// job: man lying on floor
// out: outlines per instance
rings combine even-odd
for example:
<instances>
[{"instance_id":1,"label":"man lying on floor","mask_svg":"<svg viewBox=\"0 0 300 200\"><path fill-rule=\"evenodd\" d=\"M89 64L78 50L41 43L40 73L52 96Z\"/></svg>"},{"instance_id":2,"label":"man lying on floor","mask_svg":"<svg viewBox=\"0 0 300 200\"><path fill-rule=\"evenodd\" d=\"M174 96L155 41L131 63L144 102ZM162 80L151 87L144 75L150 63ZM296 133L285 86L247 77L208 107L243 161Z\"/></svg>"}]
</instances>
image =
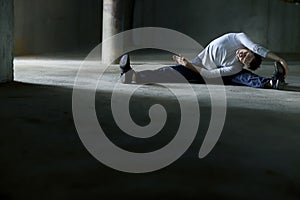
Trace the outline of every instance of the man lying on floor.
<instances>
[{"instance_id":1,"label":"man lying on floor","mask_svg":"<svg viewBox=\"0 0 300 200\"><path fill-rule=\"evenodd\" d=\"M242 85L257 88L264 88L283 89L288 72L288 67L286 61L267 49L253 42L243 33L228 33L214 40L202 51L198 55L193 61L190 62L182 56L173 55L173 59L178 65L164 67L154 70L146 70L137 72L132 69L130 65L130 59L128 55L123 55L120 61L121 77L123 82L128 84L134 82L138 84L141 83L170 83L183 82L181 77L184 77L189 83L205 83L203 76L206 79L213 79L221 76L225 85ZM262 61L262 57L271 59L275 61L275 71L273 77L268 78L257 75L251 72L260 67Z\"/></svg>"}]
</instances>

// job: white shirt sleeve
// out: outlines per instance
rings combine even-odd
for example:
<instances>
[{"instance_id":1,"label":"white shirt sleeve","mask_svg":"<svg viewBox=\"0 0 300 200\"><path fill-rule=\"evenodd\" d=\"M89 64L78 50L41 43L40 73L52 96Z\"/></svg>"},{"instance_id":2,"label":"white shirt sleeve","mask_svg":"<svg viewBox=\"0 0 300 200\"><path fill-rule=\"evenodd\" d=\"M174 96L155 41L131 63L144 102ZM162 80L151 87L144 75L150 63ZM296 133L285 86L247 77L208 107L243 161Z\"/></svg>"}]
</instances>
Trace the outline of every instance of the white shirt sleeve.
<instances>
[{"instance_id":1,"label":"white shirt sleeve","mask_svg":"<svg viewBox=\"0 0 300 200\"><path fill-rule=\"evenodd\" d=\"M200 56L197 56L191 61L191 65L192 64L199 67L204 68L203 64L202 63L202 59L198 57Z\"/></svg>"},{"instance_id":2,"label":"white shirt sleeve","mask_svg":"<svg viewBox=\"0 0 300 200\"><path fill-rule=\"evenodd\" d=\"M215 69L209 70L202 68L201 69L201 73L200 73L203 77L208 78L216 78L222 76L228 76L236 74L240 72L243 68L244 67L231 66L227 66L229 67L223 67Z\"/></svg>"},{"instance_id":3,"label":"white shirt sleeve","mask_svg":"<svg viewBox=\"0 0 300 200\"><path fill-rule=\"evenodd\" d=\"M244 46L255 53L265 58L266 58L267 54L269 51L269 50L263 47L262 46L251 41L245 33L239 33L235 35L236 39L240 41L243 46Z\"/></svg>"}]
</instances>

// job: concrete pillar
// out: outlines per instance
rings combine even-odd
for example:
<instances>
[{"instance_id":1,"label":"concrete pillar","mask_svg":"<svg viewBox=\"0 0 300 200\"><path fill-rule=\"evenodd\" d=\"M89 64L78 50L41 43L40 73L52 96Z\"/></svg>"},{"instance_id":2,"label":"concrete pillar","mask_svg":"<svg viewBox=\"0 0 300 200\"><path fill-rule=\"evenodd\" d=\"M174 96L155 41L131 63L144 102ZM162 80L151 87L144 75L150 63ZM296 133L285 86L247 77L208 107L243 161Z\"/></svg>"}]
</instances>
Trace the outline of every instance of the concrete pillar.
<instances>
[{"instance_id":1,"label":"concrete pillar","mask_svg":"<svg viewBox=\"0 0 300 200\"><path fill-rule=\"evenodd\" d=\"M116 34L129 29L132 28L132 24L133 6L134 0L103 0L103 18L102 37L103 41L107 38L108 38ZM120 50L114 47L116 46L112 43L112 44L103 45L102 52L102 61L103 63L107 63L111 58L115 58L115 54Z\"/></svg>"},{"instance_id":2,"label":"concrete pillar","mask_svg":"<svg viewBox=\"0 0 300 200\"><path fill-rule=\"evenodd\" d=\"M0 0L0 82L8 82L13 80L13 47L14 41L13 43L14 36L13 38L14 33L13 28L14 15L13 6L13 0Z\"/></svg>"}]
</instances>

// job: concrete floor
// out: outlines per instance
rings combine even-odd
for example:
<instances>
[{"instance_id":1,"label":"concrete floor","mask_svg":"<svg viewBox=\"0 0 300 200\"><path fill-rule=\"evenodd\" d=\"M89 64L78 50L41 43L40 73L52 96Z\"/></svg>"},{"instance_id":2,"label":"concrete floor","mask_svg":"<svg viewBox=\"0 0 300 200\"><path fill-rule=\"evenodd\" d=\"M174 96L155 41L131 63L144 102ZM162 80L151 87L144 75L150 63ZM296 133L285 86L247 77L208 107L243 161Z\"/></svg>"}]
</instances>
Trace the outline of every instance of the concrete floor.
<instances>
[{"instance_id":1,"label":"concrete floor","mask_svg":"<svg viewBox=\"0 0 300 200\"><path fill-rule=\"evenodd\" d=\"M0 199L130 199L163 199L167 198L196 199L300 199L300 141L299 128L300 106L299 102L300 80L300 62L290 62L290 75L287 81L290 85L283 91L258 89L234 86L226 86L227 104L227 116L221 138L211 153L202 160L197 157L210 117L210 100L206 85L193 85L201 108L201 119L199 131L193 144L181 158L166 168L148 174L130 174L117 171L107 167L96 160L85 148L79 138L74 125L72 114L72 88L77 70L81 63L81 57L50 56L48 57L20 57L15 59L15 83L0 84L0 108L1 130L0 151L1 160L0 170ZM142 124L147 122L147 106L157 102L165 105L170 118L162 132L153 138L141 141L124 136L115 125L109 108L111 91L119 76L118 66L113 65L106 71L96 95L97 113L105 113L105 121L101 121L110 138L120 146L135 151L150 151L164 146L174 135L174 125L180 118L175 97L163 87L152 85L145 85L134 94L131 113L134 119ZM165 64L170 64L167 56L156 56L148 63L148 57L132 57L133 63L136 69L152 69ZM268 76L272 74L272 63L266 63L257 73ZM182 84L169 84L170 87L182 88L182 95L188 97ZM132 85L124 85L121 92L126 92ZM92 78L94 72L93 65L88 70ZM215 85L217 92L220 86ZM89 83L89 76L85 81Z\"/></svg>"}]
</instances>

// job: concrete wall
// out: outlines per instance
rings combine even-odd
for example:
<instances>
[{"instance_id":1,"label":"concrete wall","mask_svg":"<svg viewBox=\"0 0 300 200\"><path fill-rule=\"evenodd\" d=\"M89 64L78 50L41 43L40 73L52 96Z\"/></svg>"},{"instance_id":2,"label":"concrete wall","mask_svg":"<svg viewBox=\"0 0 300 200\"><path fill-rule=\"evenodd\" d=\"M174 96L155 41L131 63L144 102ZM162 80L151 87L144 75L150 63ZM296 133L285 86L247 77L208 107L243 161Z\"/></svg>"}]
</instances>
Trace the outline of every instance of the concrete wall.
<instances>
[{"instance_id":1,"label":"concrete wall","mask_svg":"<svg viewBox=\"0 0 300 200\"><path fill-rule=\"evenodd\" d=\"M0 0L0 82L5 82L12 81L13 77L13 19L14 15L13 14L13 0Z\"/></svg>"},{"instance_id":2,"label":"concrete wall","mask_svg":"<svg viewBox=\"0 0 300 200\"><path fill-rule=\"evenodd\" d=\"M300 38L300 7L293 4L285 3L279 0L213 0L162 0L135 0L134 19L133 23L134 27L156 26L174 29L186 34L192 37L203 45L205 45L214 38L227 32L235 32L244 31L255 41L264 45L275 52L292 53L300 53L300 43L298 38ZM89 50L101 41L102 9L102 0L15 0L15 43L16 54L32 54L48 52L83 51Z\"/></svg>"},{"instance_id":3,"label":"concrete wall","mask_svg":"<svg viewBox=\"0 0 300 200\"><path fill-rule=\"evenodd\" d=\"M15 51L17 55L56 52L77 51L83 48L91 48L95 42L95 44L99 43L101 35L100 29L101 25L101 0L41 0L15 0Z\"/></svg>"},{"instance_id":4,"label":"concrete wall","mask_svg":"<svg viewBox=\"0 0 300 200\"><path fill-rule=\"evenodd\" d=\"M279 0L225 0L184 0L186 1L178 0L136 0L136 8L134 27L152 26L156 26L174 29L186 34L192 37L203 45L205 45L214 38L227 32L237 32L242 31L248 34L254 40L264 45L270 49L277 52L292 53L300 53L300 6L292 4L285 3Z\"/></svg>"},{"instance_id":5,"label":"concrete wall","mask_svg":"<svg viewBox=\"0 0 300 200\"><path fill-rule=\"evenodd\" d=\"M85 49L89 50L94 47L101 42L102 34L102 0L81 0L80 3L80 19L79 26L80 24L79 33L79 48L81 49Z\"/></svg>"}]
</instances>

